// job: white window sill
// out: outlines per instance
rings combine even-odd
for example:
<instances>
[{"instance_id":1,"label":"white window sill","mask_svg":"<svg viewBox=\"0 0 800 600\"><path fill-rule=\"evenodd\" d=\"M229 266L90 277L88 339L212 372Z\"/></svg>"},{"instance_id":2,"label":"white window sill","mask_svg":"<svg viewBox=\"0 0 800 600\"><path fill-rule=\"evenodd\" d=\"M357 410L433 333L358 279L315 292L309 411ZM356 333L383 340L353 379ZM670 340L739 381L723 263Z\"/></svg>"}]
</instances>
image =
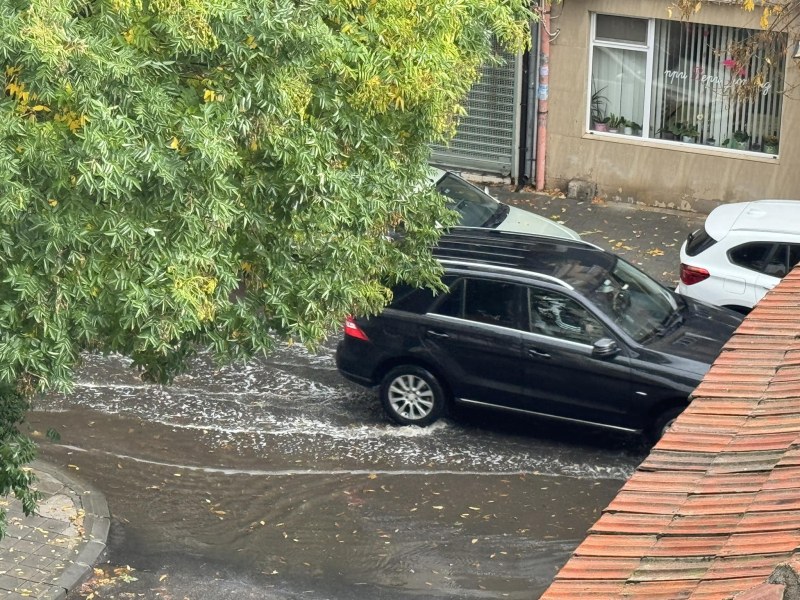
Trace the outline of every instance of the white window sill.
<instances>
[{"instance_id":1,"label":"white window sill","mask_svg":"<svg viewBox=\"0 0 800 600\"><path fill-rule=\"evenodd\" d=\"M630 145L676 151L687 153L714 156L723 158L755 161L772 164L779 164L779 155L767 154L763 152L740 150L694 143L688 143L675 140L664 140L656 138L643 138L638 135L628 135L620 133L602 132L592 130L584 132L582 139L593 139Z\"/></svg>"}]
</instances>

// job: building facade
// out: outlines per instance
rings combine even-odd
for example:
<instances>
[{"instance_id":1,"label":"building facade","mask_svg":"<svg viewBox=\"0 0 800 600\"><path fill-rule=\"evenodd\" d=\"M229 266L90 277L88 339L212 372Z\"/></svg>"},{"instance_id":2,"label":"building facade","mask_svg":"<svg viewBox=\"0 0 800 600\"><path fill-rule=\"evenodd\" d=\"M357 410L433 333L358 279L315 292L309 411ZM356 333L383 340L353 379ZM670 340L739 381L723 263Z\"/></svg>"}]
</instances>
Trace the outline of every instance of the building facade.
<instances>
[{"instance_id":1,"label":"building facade","mask_svg":"<svg viewBox=\"0 0 800 600\"><path fill-rule=\"evenodd\" d=\"M738 3L706 1L689 22L669 13L669 0L564 0L553 4L549 32L551 41L549 59L543 62L538 51L520 57L506 56L503 65L488 67L466 101L468 116L461 120L457 136L448 147L434 147L433 161L440 165L502 177L518 184L532 184L536 161L545 161L545 187L566 189L571 180L583 180L595 185L601 198L707 213L716 204L763 198L800 198L800 144L791 133L800 127L800 45L788 35L781 36L743 65L732 52L732 43L748 39L760 31L760 8L746 13ZM546 144L537 144L537 96L548 97ZM746 83L760 73L752 94L745 98ZM542 68L548 72L548 86L541 86Z\"/></svg>"},{"instance_id":2,"label":"building facade","mask_svg":"<svg viewBox=\"0 0 800 600\"><path fill-rule=\"evenodd\" d=\"M736 5L705 2L689 23L669 13L667 0L567 0L552 7L548 133L545 157L547 188L564 188L569 180L580 179L595 183L600 197L679 209L705 211L720 203L765 198L800 198L800 171L797 158L800 144L791 133L800 127L800 70L791 50L796 41L783 34L774 43L780 47L764 49L742 66L731 53L732 41L745 39L759 31L759 10L749 13ZM742 86L757 72L762 72L754 93L745 99Z\"/></svg>"}]
</instances>

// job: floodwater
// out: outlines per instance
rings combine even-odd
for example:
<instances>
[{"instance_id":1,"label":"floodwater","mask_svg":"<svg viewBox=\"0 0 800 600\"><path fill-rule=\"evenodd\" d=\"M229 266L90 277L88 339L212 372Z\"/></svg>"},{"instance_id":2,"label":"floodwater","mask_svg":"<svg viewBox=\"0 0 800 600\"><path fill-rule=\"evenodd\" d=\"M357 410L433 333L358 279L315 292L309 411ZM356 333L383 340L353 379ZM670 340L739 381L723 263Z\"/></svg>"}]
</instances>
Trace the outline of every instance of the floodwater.
<instances>
[{"instance_id":1,"label":"floodwater","mask_svg":"<svg viewBox=\"0 0 800 600\"><path fill-rule=\"evenodd\" d=\"M87 357L73 393L42 398L29 422L41 445L40 455L91 483L105 494L112 516L107 568L129 564L135 577L108 578L74 597L87 596L92 589L107 597L178 598L304 598L319 599L500 598L538 598L647 451L634 440L484 412L461 412L426 429L395 427L384 418L375 394L344 382L336 372L330 346L314 356L297 347L284 347L267 359L221 369L201 357L191 372L168 387L143 384L120 358ZM53 426L62 436L57 443L47 442L41 433Z\"/></svg>"}]
</instances>

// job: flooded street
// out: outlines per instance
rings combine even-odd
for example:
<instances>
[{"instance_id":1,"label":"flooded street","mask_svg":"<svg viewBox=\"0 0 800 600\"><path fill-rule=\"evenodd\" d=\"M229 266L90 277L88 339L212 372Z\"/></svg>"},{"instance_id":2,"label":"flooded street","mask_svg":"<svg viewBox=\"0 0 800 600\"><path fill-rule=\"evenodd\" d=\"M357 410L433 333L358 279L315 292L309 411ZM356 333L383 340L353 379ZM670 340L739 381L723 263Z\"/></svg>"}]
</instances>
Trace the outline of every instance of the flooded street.
<instances>
[{"instance_id":1,"label":"flooded street","mask_svg":"<svg viewBox=\"0 0 800 600\"><path fill-rule=\"evenodd\" d=\"M384 418L375 394L348 384L336 374L331 343L314 356L297 347L284 347L268 359L221 369L202 359L170 388L143 384L121 359L90 357L80 372L76 389L68 395L51 395L39 402L29 421L41 445L40 456L90 482L105 494L113 517L107 559L110 565L130 565L136 581L109 581L101 597L378 599L435 598L537 598L647 451L635 440L487 412L461 412L426 429L395 427ZM42 433L52 426L61 434L59 442L47 442Z\"/></svg>"}]
</instances>

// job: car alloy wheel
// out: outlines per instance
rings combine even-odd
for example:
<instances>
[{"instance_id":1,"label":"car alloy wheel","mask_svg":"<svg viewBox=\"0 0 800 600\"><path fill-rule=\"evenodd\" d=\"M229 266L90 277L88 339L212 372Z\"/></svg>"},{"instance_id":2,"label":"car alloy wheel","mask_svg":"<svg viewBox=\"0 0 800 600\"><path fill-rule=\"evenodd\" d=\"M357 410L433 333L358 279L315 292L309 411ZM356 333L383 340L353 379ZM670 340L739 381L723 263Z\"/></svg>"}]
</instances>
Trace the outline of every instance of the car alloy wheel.
<instances>
[{"instance_id":1,"label":"car alloy wheel","mask_svg":"<svg viewBox=\"0 0 800 600\"><path fill-rule=\"evenodd\" d=\"M381 400L384 408L389 417L401 424L427 425L437 420L444 411L446 400L444 390L434 375L425 369L412 365L407 365L394 368L384 377L380 392Z\"/></svg>"}]
</instances>

